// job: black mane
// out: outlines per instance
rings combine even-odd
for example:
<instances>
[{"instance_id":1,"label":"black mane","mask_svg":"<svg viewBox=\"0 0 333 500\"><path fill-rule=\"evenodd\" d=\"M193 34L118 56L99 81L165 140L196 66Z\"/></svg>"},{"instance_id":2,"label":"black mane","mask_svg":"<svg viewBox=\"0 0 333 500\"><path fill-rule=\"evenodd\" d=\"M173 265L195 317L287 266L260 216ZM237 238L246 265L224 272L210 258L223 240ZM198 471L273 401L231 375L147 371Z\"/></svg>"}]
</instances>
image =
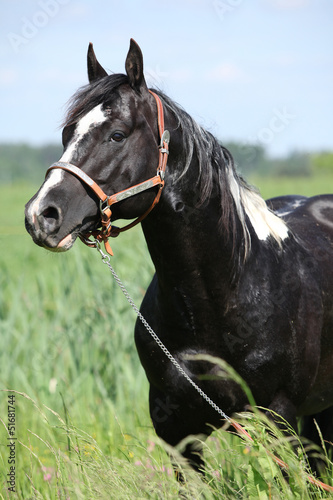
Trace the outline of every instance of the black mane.
<instances>
[{"instance_id":1,"label":"black mane","mask_svg":"<svg viewBox=\"0 0 333 500\"><path fill-rule=\"evenodd\" d=\"M220 218L218 230L223 231L226 238L232 237L233 254L238 253L239 263L244 260L251 246L250 235L244 209L241 199L236 201L230 185L231 177L241 192L251 193L259 196L256 189L248 185L244 179L237 172L232 155L211 133L203 128L185 111L171 99L160 91L154 90L161 98L166 109L170 110L178 121L178 126L182 132L182 145L185 156L185 160L182 170L179 174L179 180L183 177L189 169L192 160L195 155L199 166L199 176L197 181L198 198L195 207L199 208L213 196L217 196L220 201ZM241 230L236 228L240 221ZM240 234L239 241L235 241ZM193 174L191 178L193 183Z\"/></svg>"},{"instance_id":2,"label":"black mane","mask_svg":"<svg viewBox=\"0 0 333 500\"><path fill-rule=\"evenodd\" d=\"M71 98L68 104L66 116L62 125L64 127L74 124L95 107L100 104L107 101L112 92L121 85L128 83L128 79L127 75L121 74L113 74L97 80L80 88Z\"/></svg>"}]
</instances>

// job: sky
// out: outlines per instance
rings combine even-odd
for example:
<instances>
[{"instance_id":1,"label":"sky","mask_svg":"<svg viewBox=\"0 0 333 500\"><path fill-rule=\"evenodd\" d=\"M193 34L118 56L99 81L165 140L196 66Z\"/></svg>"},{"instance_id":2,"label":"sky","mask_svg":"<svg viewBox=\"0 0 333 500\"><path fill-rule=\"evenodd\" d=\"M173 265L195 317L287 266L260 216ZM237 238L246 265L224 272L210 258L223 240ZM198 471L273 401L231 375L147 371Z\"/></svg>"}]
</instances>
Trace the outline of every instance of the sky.
<instances>
[{"instance_id":1,"label":"sky","mask_svg":"<svg viewBox=\"0 0 333 500\"><path fill-rule=\"evenodd\" d=\"M69 98L81 86L87 83L86 54L89 41L93 43L97 57L108 72L123 72L130 38L134 38L142 49L147 84L160 89L176 101L194 118L223 142L234 141L262 144L270 156L284 156L294 151L333 150L333 0L169 0L163 1L107 0L0 0L0 113L0 142L26 142L35 145L61 142L60 126Z\"/></svg>"}]
</instances>

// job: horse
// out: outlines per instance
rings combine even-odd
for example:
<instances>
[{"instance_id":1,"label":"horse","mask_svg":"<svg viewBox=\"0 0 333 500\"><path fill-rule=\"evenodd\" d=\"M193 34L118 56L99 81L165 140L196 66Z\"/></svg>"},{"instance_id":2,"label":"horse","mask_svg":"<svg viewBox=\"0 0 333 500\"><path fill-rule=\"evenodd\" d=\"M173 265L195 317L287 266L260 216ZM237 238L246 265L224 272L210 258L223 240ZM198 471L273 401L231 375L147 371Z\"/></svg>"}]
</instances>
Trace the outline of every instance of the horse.
<instances>
[{"instance_id":1,"label":"horse","mask_svg":"<svg viewBox=\"0 0 333 500\"><path fill-rule=\"evenodd\" d=\"M67 110L62 135L64 150L60 160L48 169L44 182L25 207L25 225L34 242L47 250L59 252L70 249L78 237L91 246L104 242L110 254L108 238L122 232L113 224L117 220L134 220L126 228L140 222L155 271L141 305L141 312L185 373L229 416L248 409L247 395L235 380L218 377L220 366L206 357L220 358L230 365L248 385L257 404L268 412L278 414L297 432L299 418L305 422L303 435L315 438L314 417L320 422L323 438L332 441L333 377L333 194L326 194L310 197L291 195L266 200L238 174L231 154L211 133L205 130L175 102L158 89L148 89L144 76L142 51L132 38L125 64L126 74L108 74L97 59L91 43L88 49L88 83L74 94ZM205 437L224 423L221 417L188 382L147 333L139 319L135 326L135 342L139 357L150 385L149 394L150 414L157 436L174 447L191 435ZM202 448L190 441L182 450L183 457L198 471L203 467Z\"/></svg>"}]
</instances>

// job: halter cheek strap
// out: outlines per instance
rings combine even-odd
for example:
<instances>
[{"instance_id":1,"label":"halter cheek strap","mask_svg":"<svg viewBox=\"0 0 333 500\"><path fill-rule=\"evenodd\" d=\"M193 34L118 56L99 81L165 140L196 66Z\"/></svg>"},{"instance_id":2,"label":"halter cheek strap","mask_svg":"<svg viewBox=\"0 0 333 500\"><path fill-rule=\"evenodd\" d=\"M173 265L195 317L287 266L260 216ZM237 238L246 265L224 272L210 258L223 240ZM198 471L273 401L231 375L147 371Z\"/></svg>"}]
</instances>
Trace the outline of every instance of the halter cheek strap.
<instances>
[{"instance_id":1,"label":"halter cheek strap","mask_svg":"<svg viewBox=\"0 0 333 500\"><path fill-rule=\"evenodd\" d=\"M158 96L153 92L149 91L154 97L157 105L158 127L160 140L159 151L159 158L156 176L117 193L109 196L103 191L93 179L78 167L70 163L64 162L57 162L51 165L47 171L46 176L52 169L61 169L66 171L77 177L89 187L100 200L101 229L89 232L79 236L81 240L87 245L91 247L96 247L96 240L99 242L103 241L107 252L111 255L113 254L108 238L117 236L122 232L127 230L133 227L143 220L151 211L159 201L164 184L165 173L169 151L169 147L170 136L169 131L164 130L164 115L162 102ZM157 186L159 189L152 204L145 213L140 216L131 223L121 228L112 225L111 220L112 212L110 207L114 204L147 190ZM95 240L90 240L91 235Z\"/></svg>"}]
</instances>

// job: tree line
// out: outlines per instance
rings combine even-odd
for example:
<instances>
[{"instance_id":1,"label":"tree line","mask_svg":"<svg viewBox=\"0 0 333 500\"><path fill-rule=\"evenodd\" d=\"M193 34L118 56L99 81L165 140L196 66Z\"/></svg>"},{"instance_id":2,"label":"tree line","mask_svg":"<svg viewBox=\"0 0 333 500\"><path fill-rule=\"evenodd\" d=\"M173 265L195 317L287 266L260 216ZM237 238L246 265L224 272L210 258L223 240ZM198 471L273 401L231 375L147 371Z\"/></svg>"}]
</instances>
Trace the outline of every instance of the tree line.
<instances>
[{"instance_id":1,"label":"tree line","mask_svg":"<svg viewBox=\"0 0 333 500\"><path fill-rule=\"evenodd\" d=\"M273 158L269 157L264 147L259 144L244 144L236 142L222 143L230 151L234 158L237 169L246 177L253 174L265 176L309 176L322 172L333 173L333 151L327 151L314 153L300 152L292 152L283 158ZM24 181L40 183L44 176L48 166L59 159L62 153L62 146L52 144L41 146L34 146L26 144L0 144L0 184L12 183L18 181Z\"/></svg>"},{"instance_id":2,"label":"tree line","mask_svg":"<svg viewBox=\"0 0 333 500\"><path fill-rule=\"evenodd\" d=\"M40 183L44 176L48 166L58 160L62 153L62 147L55 145L33 146L26 144L0 144L0 184L11 183L18 181L30 181L34 183Z\"/></svg>"},{"instance_id":3,"label":"tree line","mask_svg":"<svg viewBox=\"0 0 333 500\"><path fill-rule=\"evenodd\" d=\"M231 151L238 170L245 175L258 174L262 176L288 177L305 176L309 176L321 173L333 173L333 151L309 152L304 152L294 151L282 158L272 158L268 156L267 152L263 146L259 144L243 144L234 142L230 142L224 145Z\"/></svg>"}]
</instances>

